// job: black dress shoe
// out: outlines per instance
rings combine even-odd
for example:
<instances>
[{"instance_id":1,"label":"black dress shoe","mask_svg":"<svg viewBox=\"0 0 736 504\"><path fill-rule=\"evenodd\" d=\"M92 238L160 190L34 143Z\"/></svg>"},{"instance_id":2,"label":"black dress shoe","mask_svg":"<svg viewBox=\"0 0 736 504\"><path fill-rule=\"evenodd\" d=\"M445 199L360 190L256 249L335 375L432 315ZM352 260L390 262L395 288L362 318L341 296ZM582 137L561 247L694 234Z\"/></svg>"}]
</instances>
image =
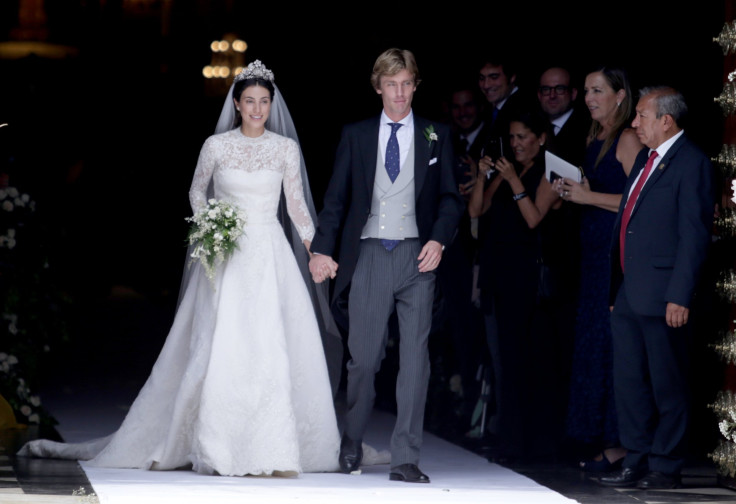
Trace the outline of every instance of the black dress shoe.
<instances>
[{"instance_id":1,"label":"black dress shoe","mask_svg":"<svg viewBox=\"0 0 736 504\"><path fill-rule=\"evenodd\" d=\"M598 480L601 485L612 487L632 487L636 485L638 481L645 476L645 471L640 469L623 468L608 475L602 476Z\"/></svg>"},{"instance_id":2,"label":"black dress shoe","mask_svg":"<svg viewBox=\"0 0 736 504\"><path fill-rule=\"evenodd\" d=\"M667 474L657 471L653 471L648 473L645 477L638 481L637 488L647 490L670 489L680 488L681 482L679 475L673 474Z\"/></svg>"},{"instance_id":3,"label":"black dress shoe","mask_svg":"<svg viewBox=\"0 0 736 504\"><path fill-rule=\"evenodd\" d=\"M362 441L358 440L357 441L350 439L347 435L343 435L341 443L339 458L339 464L343 473L350 473L359 469L362 459L363 454L362 447Z\"/></svg>"},{"instance_id":4,"label":"black dress shoe","mask_svg":"<svg viewBox=\"0 0 736 504\"><path fill-rule=\"evenodd\" d=\"M407 463L391 468L389 479L393 481L402 481L416 483L429 483L430 481L429 477L420 470L416 464Z\"/></svg>"}]
</instances>

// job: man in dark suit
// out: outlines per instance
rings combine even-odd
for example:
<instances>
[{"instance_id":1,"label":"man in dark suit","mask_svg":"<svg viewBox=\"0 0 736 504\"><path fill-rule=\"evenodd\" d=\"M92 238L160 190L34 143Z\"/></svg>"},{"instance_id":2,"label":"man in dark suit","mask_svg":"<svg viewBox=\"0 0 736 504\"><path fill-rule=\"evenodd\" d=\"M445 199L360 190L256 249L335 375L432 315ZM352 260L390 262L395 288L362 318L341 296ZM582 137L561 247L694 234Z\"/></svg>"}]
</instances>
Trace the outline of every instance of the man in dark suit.
<instances>
[{"instance_id":1,"label":"man in dark suit","mask_svg":"<svg viewBox=\"0 0 736 504\"><path fill-rule=\"evenodd\" d=\"M347 410L339 460L343 472L353 472L359 468L362 457L362 440L375 399L374 378L385 352L388 319L395 308L398 316L400 336L399 349L400 368L397 379L397 420L391 440L391 480L428 483L429 479L418 467L429 373L428 337L431 324L436 269L441 260L444 246L452 240L463 206L452 171L454 158L448 129L414 115L410 106L419 80L414 56L409 50L389 49L379 56L374 66L371 83L383 102L382 115L344 127L337 151L333 174L327 189L317 231L311 245L310 270L316 282L336 274L332 305L340 307L348 292L349 348L351 358L348 363ZM337 253L339 265L331 258Z\"/></svg>"},{"instance_id":2,"label":"man in dark suit","mask_svg":"<svg viewBox=\"0 0 736 504\"><path fill-rule=\"evenodd\" d=\"M453 147L457 157L462 159L468 155L477 163L485 140L480 133L484 129L485 123L483 119L483 104L477 88L461 85L454 89L450 94L449 109L451 121L451 129L453 140ZM459 179L466 173L456 173Z\"/></svg>"},{"instance_id":3,"label":"man in dark suit","mask_svg":"<svg viewBox=\"0 0 736 504\"><path fill-rule=\"evenodd\" d=\"M492 55L482 60L478 77L479 88L486 98L487 102L485 110L486 115L484 128L479 135L481 138L502 144L502 155L508 159L513 159L509 141L509 127L512 117L520 111L529 111L533 106L528 98L523 95L516 83L517 76L511 61L504 55ZM494 158L498 156L486 146L482 155L488 155Z\"/></svg>"},{"instance_id":4,"label":"man in dark suit","mask_svg":"<svg viewBox=\"0 0 736 504\"><path fill-rule=\"evenodd\" d=\"M633 125L641 142L647 147L640 152L626 184L614 230L611 252L611 281L610 292L614 354L614 384L621 442L627 453L621 470L600 478L601 484L619 487L636 486L643 489L675 488L679 486L685 451L685 441L689 415L688 379L689 311L709 245L713 211L712 169L707 157L685 136L681 126L681 118L687 109L682 95L670 88L659 87L642 89Z\"/></svg>"},{"instance_id":5,"label":"man in dark suit","mask_svg":"<svg viewBox=\"0 0 736 504\"><path fill-rule=\"evenodd\" d=\"M577 87L572 84L570 72L566 69L561 67L550 67L541 74L537 94L540 106L550 123L550 134L547 141L547 150L571 163L576 166L582 166L586 147L586 140L590 127L590 115L587 111L576 107L576 100L578 93Z\"/></svg>"}]
</instances>

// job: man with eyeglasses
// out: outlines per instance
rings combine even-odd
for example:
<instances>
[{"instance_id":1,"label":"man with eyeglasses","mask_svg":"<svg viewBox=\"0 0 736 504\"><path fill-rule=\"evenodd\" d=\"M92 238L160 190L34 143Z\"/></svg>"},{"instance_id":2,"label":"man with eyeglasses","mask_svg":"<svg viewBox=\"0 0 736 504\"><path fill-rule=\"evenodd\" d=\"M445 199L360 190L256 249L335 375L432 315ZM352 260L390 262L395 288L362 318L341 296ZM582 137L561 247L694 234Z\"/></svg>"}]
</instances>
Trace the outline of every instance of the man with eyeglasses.
<instances>
[{"instance_id":1,"label":"man with eyeglasses","mask_svg":"<svg viewBox=\"0 0 736 504\"><path fill-rule=\"evenodd\" d=\"M584 110L579 110L574 106L578 91L576 87L571 84L570 72L563 67L551 67L541 74L537 95L541 108L550 121L550 130L553 134L549 137L547 147L549 151L577 166L582 164L585 152L587 135L590 124L590 119Z\"/></svg>"},{"instance_id":2,"label":"man with eyeglasses","mask_svg":"<svg viewBox=\"0 0 736 504\"><path fill-rule=\"evenodd\" d=\"M556 364L560 379L554 391L547 395L551 404L566 404L566 400L574 345L573 340L578 291L580 240L579 217L580 205L563 202L562 206L548 214L540 227L543 259L553 274L553 289L546 298L540 300L541 309L548 314L548 336L557 350ZM537 94L540 107L550 123L546 146L547 150L577 166L582 165L586 147L586 138L590 124L589 113L574 106L579 91L572 85L570 71L561 67L550 67L541 74ZM563 409L558 411L551 423L559 426L564 425L565 413Z\"/></svg>"}]
</instances>

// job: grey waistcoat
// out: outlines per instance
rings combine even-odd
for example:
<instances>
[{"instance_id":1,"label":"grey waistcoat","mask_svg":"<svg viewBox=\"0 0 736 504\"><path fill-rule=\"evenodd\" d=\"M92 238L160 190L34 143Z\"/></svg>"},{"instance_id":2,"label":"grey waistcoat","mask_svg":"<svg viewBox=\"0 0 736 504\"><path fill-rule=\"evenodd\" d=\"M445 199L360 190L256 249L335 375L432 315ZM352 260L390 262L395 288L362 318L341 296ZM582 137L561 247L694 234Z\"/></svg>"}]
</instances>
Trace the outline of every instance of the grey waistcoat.
<instances>
[{"instance_id":1,"label":"grey waistcoat","mask_svg":"<svg viewBox=\"0 0 736 504\"><path fill-rule=\"evenodd\" d=\"M415 207L414 164L414 143L412 140L407 157L396 180L392 184L385 168L384 155L379 148L370 215L362 231L362 238L396 239L415 238L419 236L416 222Z\"/></svg>"}]
</instances>

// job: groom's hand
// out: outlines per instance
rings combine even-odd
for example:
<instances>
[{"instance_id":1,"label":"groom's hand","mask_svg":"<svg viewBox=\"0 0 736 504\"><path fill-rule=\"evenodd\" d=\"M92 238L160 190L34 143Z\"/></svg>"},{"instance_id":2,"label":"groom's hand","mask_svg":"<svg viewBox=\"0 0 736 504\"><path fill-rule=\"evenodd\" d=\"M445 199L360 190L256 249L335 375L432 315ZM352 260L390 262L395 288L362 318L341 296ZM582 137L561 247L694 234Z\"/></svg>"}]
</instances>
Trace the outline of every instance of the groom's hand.
<instances>
[{"instance_id":1,"label":"groom's hand","mask_svg":"<svg viewBox=\"0 0 736 504\"><path fill-rule=\"evenodd\" d=\"M335 278L338 265L330 256L324 255L316 254L310 258L309 267L310 272L315 283L320 283L328 278Z\"/></svg>"},{"instance_id":2,"label":"groom's hand","mask_svg":"<svg viewBox=\"0 0 736 504\"><path fill-rule=\"evenodd\" d=\"M437 268L442 257L442 246L438 241L430 240L423 247L418 258L419 262L418 269L421 273L432 271Z\"/></svg>"}]
</instances>

